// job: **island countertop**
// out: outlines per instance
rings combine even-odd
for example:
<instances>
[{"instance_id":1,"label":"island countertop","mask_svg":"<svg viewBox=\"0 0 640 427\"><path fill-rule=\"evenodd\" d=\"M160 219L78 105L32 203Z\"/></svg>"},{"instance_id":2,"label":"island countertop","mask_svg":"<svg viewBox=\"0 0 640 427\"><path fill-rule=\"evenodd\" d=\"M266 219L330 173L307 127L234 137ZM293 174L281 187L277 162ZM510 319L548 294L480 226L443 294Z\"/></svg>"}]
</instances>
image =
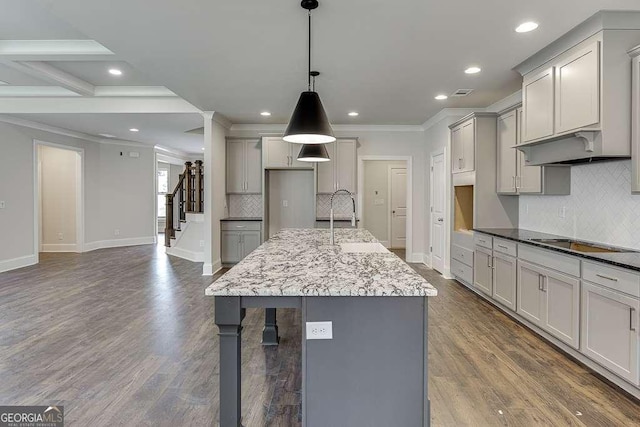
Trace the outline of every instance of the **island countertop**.
<instances>
[{"instance_id":1,"label":"island countertop","mask_svg":"<svg viewBox=\"0 0 640 427\"><path fill-rule=\"evenodd\" d=\"M330 232L326 229L283 229L210 285L204 292L209 296L398 296L410 297L437 295L437 290L407 264L392 252L362 253L343 252L340 243L372 243L377 241L369 231L362 229L335 229L335 245L329 245Z\"/></svg>"}]
</instances>

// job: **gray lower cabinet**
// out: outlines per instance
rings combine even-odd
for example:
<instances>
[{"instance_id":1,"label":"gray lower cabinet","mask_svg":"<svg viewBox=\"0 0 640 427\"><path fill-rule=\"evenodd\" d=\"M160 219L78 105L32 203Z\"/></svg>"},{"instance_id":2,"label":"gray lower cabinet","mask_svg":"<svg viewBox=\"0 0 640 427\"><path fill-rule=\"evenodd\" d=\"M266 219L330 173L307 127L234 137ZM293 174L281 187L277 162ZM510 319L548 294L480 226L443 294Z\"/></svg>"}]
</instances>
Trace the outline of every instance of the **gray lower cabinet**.
<instances>
[{"instance_id":1,"label":"gray lower cabinet","mask_svg":"<svg viewBox=\"0 0 640 427\"><path fill-rule=\"evenodd\" d=\"M239 262L254 250L261 245L261 223L250 221L226 221L222 223L221 240L221 262L224 264L234 264Z\"/></svg>"},{"instance_id":2,"label":"gray lower cabinet","mask_svg":"<svg viewBox=\"0 0 640 427\"><path fill-rule=\"evenodd\" d=\"M639 341L638 330L640 307L640 300L616 291L582 280L582 320L581 329L582 341L581 352L614 373L636 385L640 385L639 370L640 361L638 353Z\"/></svg>"},{"instance_id":3,"label":"gray lower cabinet","mask_svg":"<svg viewBox=\"0 0 640 427\"><path fill-rule=\"evenodd\" d=\"M478 290L492 297L493 279L492 250L476 245L474 253L474 285Z\"/></svg>"},{"instance_id":4,"label":"gray lower cabinet","mask_svg":"<svg viewBox=\"0 0 640 427\"><path fill-rule=\"evenodd\" d=\"M502 254L496 251L493 256L493 299L505 306L515 311L516 309L516 294L517 272L517 261L515 257Z\"/></svg>"},{"instance_id":5,"label":"gray lower cabinet","mask_svg":"<svg viewBox=\"0 0 640 427\"><path fill-rule=\"evenodd\" d=\"M574 348L579 349L580 305L580 280L552 270L523 261L519 260L517 272L518 293L517 300L517 313L528 320Z\"/></svg>"}]
</instances>

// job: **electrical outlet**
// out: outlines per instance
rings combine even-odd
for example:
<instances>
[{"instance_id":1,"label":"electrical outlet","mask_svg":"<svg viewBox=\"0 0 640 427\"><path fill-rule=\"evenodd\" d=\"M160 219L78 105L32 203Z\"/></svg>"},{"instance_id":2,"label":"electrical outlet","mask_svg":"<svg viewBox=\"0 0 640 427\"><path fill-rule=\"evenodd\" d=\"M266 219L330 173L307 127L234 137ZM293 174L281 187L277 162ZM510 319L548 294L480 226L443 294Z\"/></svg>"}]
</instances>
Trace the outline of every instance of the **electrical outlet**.
<instances>
[{"instance_id":1,"label":"electrical outlet","mask_svg":"<svg viewBox=\"0 0 640 427\"><path fill-rule=\"evenodd\" d=\"M114 231L114 235L117 236L121 235L120 234L120 229L115 229Z\"/></svg>"},{"instance_id":2,"label":"electrical outlet","mask_svg":"<svg viewBox=\"0 0 640 427\"><path fill-rule=\"evenodd\" d=\"M5 209L6 206L5 201L0 201L0 209Z\"/></svg>"},{"instance_id":3,"label":"electrical outlet","mask_svg":"<svg viewBox=\"0 0 640 427\"><path fill-rule=\"evenodd\" d=\"M383 199L374 199L374 205L383 205L385 204L385 200Z\"/></svg>"},{"instance_id":4,"label":"electrical outlet","mask_svg":"<svg viewBox=\"0 0 640 427\"><path fill-rule=\"evenodd\" d=\"M566 206L565 208L564 206L559 209L558 216L561 218L565 218L566 216Z\"/></svg>"},{"instance_id":5,"label":"electrical outlet","mask_svg":"<svg viewBox=\"0 0 640 427\"><path fill-rule=\"evenodd\" d=\"M283 207L288 207L288 200L283 200L282 203L283 203Z\"/></svg>"},{"instance_id":6,"label":"electrical outlet","mask_svg":"<svg viewBox=\"0 0 640 427\"><path fill-rule=\"evenodd\" d=\"M58 233L58 240L64 240L63 237L63 233L59 232L61 233Z\"/></svg>"},{"instance_id":7,"label":"electrical outlet","mask_svg":"<svg viewBox=\"0 0 640 427\"><path fill-rule=\"evenodd\" d=\"M306 340L332 339L332 321L325 321L323 322L306 322Z\"/></svg>"},{"instance_id":8,"label":"electrical outlet","mask_svg":"<svg viewBox=\"0 0 640 427\"><path fill-rule=\"evenodd\" d=\"M205 246L205 242L204 240L200 240L199 243L200 247L204 247Z\"/></svg>"}]
</instances>

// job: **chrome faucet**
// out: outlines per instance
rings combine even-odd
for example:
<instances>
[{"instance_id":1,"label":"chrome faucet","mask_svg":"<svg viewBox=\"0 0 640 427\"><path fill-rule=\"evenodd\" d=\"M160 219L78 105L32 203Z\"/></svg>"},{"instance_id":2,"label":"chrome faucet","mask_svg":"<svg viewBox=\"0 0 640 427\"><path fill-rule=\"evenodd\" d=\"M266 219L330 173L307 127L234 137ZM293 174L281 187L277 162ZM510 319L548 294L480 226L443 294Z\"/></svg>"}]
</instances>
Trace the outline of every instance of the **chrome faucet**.
<instances>
[{"instance_id":1,"label":"chrome faucet","mask_svg":"<svg viewBox=\"0 0 640 427\"><path fill-rule=\"evenodd\" d=\"M330 204L330 244L333 245L335 244L334 239L334 215L333 206L334 196L339 193L346 193L351 197L353 209L351 221L352 228L356 226L356 204L354 196L350 191L344 189L340 189L336 191L331 195Z\"/></svg>"}]
</instances>

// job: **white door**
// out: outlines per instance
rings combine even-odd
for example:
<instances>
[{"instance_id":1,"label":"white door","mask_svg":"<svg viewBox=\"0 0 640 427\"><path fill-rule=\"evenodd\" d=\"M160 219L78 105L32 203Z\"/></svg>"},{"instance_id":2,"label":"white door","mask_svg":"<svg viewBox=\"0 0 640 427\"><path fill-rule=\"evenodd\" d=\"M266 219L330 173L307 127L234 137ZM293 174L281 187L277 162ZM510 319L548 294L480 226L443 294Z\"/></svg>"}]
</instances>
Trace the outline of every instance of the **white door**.
<instances>
[{"instance_id":1,"label":"white door","mask_svg":"<svg viewBox=\"0 0 640 427\"><path fill-rule=\"evenodd\" d=\"M391 204L391 220L390 235L391 233L390 244L391 248L399 249L406 248L406 220L407 208L406 204L407 200L407 172L406 168L398 168L392 167L390 170L390 184L391 192L390 196Z\"/></svg>"},{"instance_id":2,"label":"white door","mask_svg":"<svg viewBox=\"0 0 640 427\"><path fill-rule=\"evenodd\" d=\"M430 243L432 268L440 272L444 272L445 244L445 232L446 228L445 213L445 193L446 189L445 176L445 166L444 153L442 152L431 156L431 176L430 180L431 184L430 198L431 202L431 239Z\"/></svg>"}]
</instances>

